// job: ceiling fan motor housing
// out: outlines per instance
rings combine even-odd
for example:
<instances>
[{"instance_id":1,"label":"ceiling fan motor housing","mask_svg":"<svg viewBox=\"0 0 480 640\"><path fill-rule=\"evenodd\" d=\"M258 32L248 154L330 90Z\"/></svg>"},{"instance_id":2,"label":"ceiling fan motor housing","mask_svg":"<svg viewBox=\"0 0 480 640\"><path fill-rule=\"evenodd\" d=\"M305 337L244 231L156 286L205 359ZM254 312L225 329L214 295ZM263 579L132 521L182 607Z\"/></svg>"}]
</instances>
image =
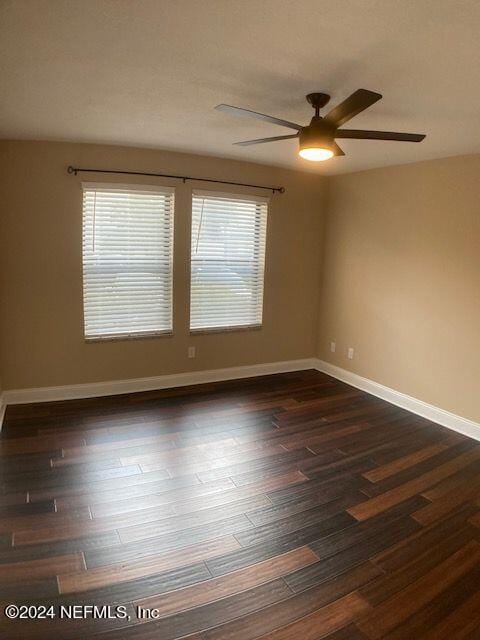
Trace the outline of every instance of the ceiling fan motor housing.
<instances>
[{"instance_id":1,"label":"ceiling fan motor housing","mask_svg":"<svg viewBox=\"0 0 480 640\"><path fill-rule=\"evenodd\" d=\"M299 133L299 145L300 149L311 148L328 148L333 144L336 127L330 124L319 116L314 116L311 121L310 125L302 128Z\"/></svg>"}]
</instances>

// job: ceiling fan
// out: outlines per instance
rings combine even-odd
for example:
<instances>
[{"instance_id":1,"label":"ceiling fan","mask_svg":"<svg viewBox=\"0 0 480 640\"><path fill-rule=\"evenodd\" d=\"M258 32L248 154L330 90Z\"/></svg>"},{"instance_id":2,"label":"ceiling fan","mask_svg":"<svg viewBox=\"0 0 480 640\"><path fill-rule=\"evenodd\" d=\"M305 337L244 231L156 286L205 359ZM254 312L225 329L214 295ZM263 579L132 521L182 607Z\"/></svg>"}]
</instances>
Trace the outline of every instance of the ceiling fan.
<instances>
[{"instance_id":1,"label":"ceiling fan","mask_svg":"<svg viewBox=\"0 0 480 640\"><path fill-rule=\"evenodd\" d=\"M426 137L422 134L403 133L349 129L339 129L343 124L382 98L381 94L364 89L359 89L323 116L319 116L320 110L330 101L330 95L323 93L311 93L306 96L307 100L315 110L315 114L311 120L309 125L303 126L281 119L246 109L225 104L219 104L214 108L234 115L258 119L296 130L294 134L238 142L233 144L240 146L246 146L294 138L299 138L299 155L307 160L316 161L323 161L335 156L341 156L345 155L334 139L391 140L395 141L420 142Z\"/></svg>"}]
</instances>

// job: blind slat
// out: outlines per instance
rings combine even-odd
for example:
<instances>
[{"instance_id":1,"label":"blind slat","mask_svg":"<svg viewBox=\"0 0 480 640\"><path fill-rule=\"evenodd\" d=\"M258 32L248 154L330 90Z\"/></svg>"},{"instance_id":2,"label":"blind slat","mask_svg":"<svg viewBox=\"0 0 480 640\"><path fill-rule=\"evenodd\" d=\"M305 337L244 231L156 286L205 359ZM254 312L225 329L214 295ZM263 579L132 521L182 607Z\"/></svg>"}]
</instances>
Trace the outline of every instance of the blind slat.
<instances>
[{"instance_id":1,"label":"blind slat","mask_svg":"<svg viewBox=\"0 0 480 640\"><path fill-rule=\"evenodd\" d=\"M267 202L255 200L244 200L240 197L217 197L209 195L194 194L192 202L191 270L190 328L194 330L252 326L258 326L262 323Z\"/></svg>"},{"instance_id":2,"label":"blind slat","mask_svg":"<svg viewBox=\"0 0 480 640\"><path fill-rule=\"evenodd\" d=\"M84 187L83 204L83 264L85 337L90 338L109 338L162 333L172 331L172 279L174 194L169 190L152 190L130 189L89 185Z\"/></svg>"}]
</instances>

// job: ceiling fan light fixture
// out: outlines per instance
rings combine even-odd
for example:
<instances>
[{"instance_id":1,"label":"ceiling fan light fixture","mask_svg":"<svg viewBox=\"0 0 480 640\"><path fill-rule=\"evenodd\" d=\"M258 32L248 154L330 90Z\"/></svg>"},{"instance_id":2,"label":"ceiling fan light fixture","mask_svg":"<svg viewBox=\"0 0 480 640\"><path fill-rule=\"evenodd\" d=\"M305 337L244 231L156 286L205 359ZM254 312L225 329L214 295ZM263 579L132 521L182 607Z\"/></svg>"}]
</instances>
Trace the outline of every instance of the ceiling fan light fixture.
<instances>
[{"instance_id":1,"label":"ceiling fan light fixture","mask_svg":"<svg viewBox=\"0 0 480 640\"><path fill-rule=\"evenodd\" d=\"M299 133L299 156L307 160L316 162L328 160L335 155L335 145L333 135L335 130L318 117L314 117L310 125L301 129Z\"/></svg>"},{"instance_id":2,"label":"ceiling fan light fixture","mask_svg":"<svg viewBox=\"0 0 480 640\"><path fill-rule=\"evenodd\" d=\"M299 155L303 158L310 161L324 161L329 159L333 157L334 153L331 149L326 148L322 147L308 147L306 148L301 148L299 151Z\"/></svg>"}]
</instances>

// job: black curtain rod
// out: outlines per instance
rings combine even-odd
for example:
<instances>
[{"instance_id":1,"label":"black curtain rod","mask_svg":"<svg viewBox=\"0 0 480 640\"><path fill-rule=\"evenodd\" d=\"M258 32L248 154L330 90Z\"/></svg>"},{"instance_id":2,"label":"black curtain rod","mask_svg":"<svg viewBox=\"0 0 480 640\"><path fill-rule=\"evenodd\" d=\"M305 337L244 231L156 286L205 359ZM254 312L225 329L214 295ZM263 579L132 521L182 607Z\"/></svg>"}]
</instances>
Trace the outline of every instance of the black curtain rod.
<instances>
[{"instance_id":1,"label":"black curtain rod","mask_svg":"<svg viewBox=\"0 0 480 640\"><path fill-rule=\"evenodd\" d=\"M82 168L70 166L67 169L67 173L76 175L81 172L84 173L102 173L117 174L172 178L181 180L185 183L188 180L214 183L256 188L269 190L273 193L285 193L285 187L275 187L242 183L193 177L189 176L183 176L158 173L139 172L133 171L110 170L100 169Z\"/></svg>"}]
</instances>

